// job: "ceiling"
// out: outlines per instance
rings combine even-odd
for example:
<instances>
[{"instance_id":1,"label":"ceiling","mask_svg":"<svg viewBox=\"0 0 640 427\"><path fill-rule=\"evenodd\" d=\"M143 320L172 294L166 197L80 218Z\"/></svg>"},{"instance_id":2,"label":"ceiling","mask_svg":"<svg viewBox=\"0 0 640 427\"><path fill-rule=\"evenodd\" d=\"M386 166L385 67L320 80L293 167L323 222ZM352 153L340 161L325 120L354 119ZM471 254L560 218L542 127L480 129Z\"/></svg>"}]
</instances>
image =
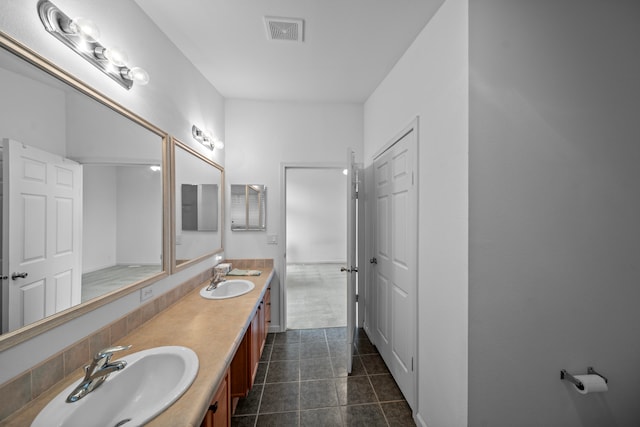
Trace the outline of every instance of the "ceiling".
<instances>
[{"instance_id":1,"label":"ceiling","mask_svg":"<svg viewBox=\"0 0 640 427\"><path fill-rule=\"evenodd\" d=\"M330 102L364 102L386 75L445 0L184 0L178 1L134 0L225 98ZM264 16L304 19L304 42L268 40Z\"/></svg>"}]
</instances>

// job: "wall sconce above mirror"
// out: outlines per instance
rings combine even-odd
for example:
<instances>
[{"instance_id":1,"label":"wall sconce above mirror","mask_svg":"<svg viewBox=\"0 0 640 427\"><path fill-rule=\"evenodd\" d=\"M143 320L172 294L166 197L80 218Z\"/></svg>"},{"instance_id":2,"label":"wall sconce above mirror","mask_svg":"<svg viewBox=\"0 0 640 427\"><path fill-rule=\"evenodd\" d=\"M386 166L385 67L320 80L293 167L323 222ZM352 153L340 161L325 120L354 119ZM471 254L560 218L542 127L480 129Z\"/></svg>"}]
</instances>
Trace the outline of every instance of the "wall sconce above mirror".
<instances>
[{"instance_id":1,"label":"wall sconce above mirror","mask_svg":"<svg viewBox=\"0 0 640 427\"><path fill-rule=\"evenodd\" d=\"M266 185L248 184L243 185L231 184L231 231L266 231Z\"/></svg>"},{"instance_id":2,"label":"wall sconce above mirror","mask_svg":"<svg viewBox=\"0 0 640 427\"><path fill-rule=\"evenodd\" d=\"M208 133L202 130L198 127L196 125L192 125L192 135L194 139L209 149L213 151L215 149L224 149L224 142L218 139L213 137Z\"/></svg>"},{"instance_id":3,"label":"wall sconce above mirror","mask_svg":"<svg viewBox=\"0 0 640 427\"><path fill-rule=\"evenodd\" d=\"M40 0L37 7L39 16L46 30L63 43L128 90L136 83L143 86L149 82L149 75L145 70L139 67L131 67L127 66L128 59L126 53L118 47L112 47L108 48L102 45L98 40L100 32L94 22L85 18L79 18L71 19L56 6L48 0Z\"/></svg>"},{"instance_id":4,"label":"wall sconce above mirror","mask_svg":"<svg viewBox=\"0 0 640 427\"><path fill-rule=\"evenodd\" d=\"M173 175L174 181L172 186L175 216L175 220L172 226L175 244L173 246L174 269L179 270L210 256L222 251L222 230L224 206L223 205L224 171L223 167L210 160L187 145L173 138L172 151Z\"/></svg>"}]
</instances>

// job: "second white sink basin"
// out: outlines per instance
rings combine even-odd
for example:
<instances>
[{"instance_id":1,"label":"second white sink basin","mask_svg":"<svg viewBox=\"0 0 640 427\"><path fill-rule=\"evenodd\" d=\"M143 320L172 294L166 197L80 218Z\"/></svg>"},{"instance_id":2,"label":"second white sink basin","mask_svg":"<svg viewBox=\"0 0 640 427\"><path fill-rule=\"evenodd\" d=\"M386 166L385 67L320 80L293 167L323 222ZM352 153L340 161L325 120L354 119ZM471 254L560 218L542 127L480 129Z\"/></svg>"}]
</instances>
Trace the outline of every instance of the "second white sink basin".
<instances>
[{"instance_id":1,"label":"second white sink basin","mask_svg":"<svg viewBox=\"0 0 640 427\"><path fill-rule=\"evenodd\" d=\"M200 294L203 298L212 299L224 299L236 297L247 293L254 289L255 286L253 282L247 280L237 279L233 279L222 282L214 289L208 291L206 286L200 292Z\"/></svg>"},{"instance_id":2,"label":"second white sink basin","mask_svg":"<svg viewBox=\"0 0 640 427\"><path fill-rule=\"evenodd\" d=\"M110 374L104 383L81 399L72 403L67 403L66 398L74 389L81 379L75 382L56 396L37 416L31 427L93 426L124 427L141 426L169 407L189 388L198 372L199 362L196 353L189 348L178 346L166 346L153 348L128 355L118 360L124 360L128 363L124 369Z\"/></svg>"}]
</instances>

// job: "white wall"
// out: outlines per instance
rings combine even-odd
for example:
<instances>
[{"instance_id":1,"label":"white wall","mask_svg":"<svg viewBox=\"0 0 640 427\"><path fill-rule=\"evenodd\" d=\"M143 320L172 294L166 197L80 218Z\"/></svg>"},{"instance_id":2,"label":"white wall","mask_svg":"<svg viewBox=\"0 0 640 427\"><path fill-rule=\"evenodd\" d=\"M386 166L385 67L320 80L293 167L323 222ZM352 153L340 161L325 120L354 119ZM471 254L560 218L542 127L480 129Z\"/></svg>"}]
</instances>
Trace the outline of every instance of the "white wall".
<instances>
[{"instance_id":1,"label":"white wall","mask_svg":"<svg viewBox=\"0 0 640 427\"><path fill-rule=\"evenodd\" d=\"M110 166L83 165L83 229L82 234L83 238L82 255L82 273L87 273L115 265L117 251L116 247L117 225L116 212L117 206L116 167Z\"/></svg>"},{"instance_id":2,"label":"white wall","mask_svg":"<svg viewBox=\"0 0 640 427\"><path fill-rule=\"evenodd\" d=\"M256 101L229 99L226 103L226 189L226 217L229 218L229 184L265 184L267 188L267 232L231 232L228 227L225 236L225 253L228 258L273 258L279 270L283 265L283 243L280 237L277 245L267 245L267 235L280 235L281 213L280 176L282 163L337 163L346 164L348 146L352 146L356 151L358 159L362 158L362 134L363 106L355 104L322 104ZM277 275L272 290L272 327L277 328L280 314L279 287Z\"/></svg>"},{"instance_id":3,"label":"white wall","mask_svg":"<svg viewBox=\"0 0 640 427\"><path fill-rule=\"evenodd\" d=\"M91 99L78 93L67 95L67 157L82 163L98 161L101 163L162 165L162 138L154 133Z\"/></svg>"},{"instance_id":4,"label":"white wall","mask_svg":"<svg viewBox=\"0 0 640 427\"><path fill-rule=\"evenodd\" d=\"M372 156L415 118L419 115L419 238L418 305L418 404L416 408L419 422L430 427L459 427L467 424L467 317L468 287L467 267L468 229L468 29L467 0L447 0L386 78L365 103L364 127L365 143L365 160L368 170L368 184L371 180ZM366 185L368 211L372 211L372 185ZM372 223L368 220L368 236L372 235ZM368 298L367 314L372 313ZM366 248L373 248L370 237Z\"/></svg>"},{"instance_id":5,"label":"white wall","mask_svg":"<svg viewBox=\"0 0 640 427\"><path fill-rule=\"evenodd\" d=\"M167 132L179 138L218 163L224 165L224 151L210 152L191 139L191 124L210 130L217 137L224 137L224 101L222 97L133 2L128 0L97 0L89 2L81 0L55 0L56 5L71 16L84 16L93 18L101 30L102 38L107 44L125 46L132 62L144 68L149 72L151 80L147 86L136 86L128 92L45 31L36 11L37 0L3 0L0 4L0 30L28 46L103 93ZM139 306L140 298L138 293L133 293L86 315L0 353L0 384L87 335ZM214 260L210 259L153 284L155 296L165 292L187 279L213 265Z\"/></svg>"},{"instance_id":6,"label":"white wall","mask_svg":"<svg viewBox=\"0 0 640 427\"><path fill-rule=\"evenodd\" d=\"M83 165L84 186L83 207L83 274L119 264L133 264L156 265L161 263L162 245L162 215L157 215L162 209L162 193L158 176L160 172L151 171L148 166L127 166Z\"/></svg>"},{"instance_id":7,"label":"white wall","mask_svg":"<svg viewBox=\"0 0 640 427\"><path fill-rule=\"evenodd\" d=\"M288 168L286 181L287 241L287 263L344 263L346 259L346 243L347 177L343 174L342 169Z\"/></svg>"},{"instance_id":8,"label":"white wall","mask_svg":"<svg viewBox=\"0 0 640 427\"><path fill-rule=\"evenodd\" d=\"M470 291L469 422L470 426L629 427L640 425L639 361L640 283L640 126L640 57L640 3L632 1L565 0L549 1L472 0L470 6L471 85L470 100ZM589 365L609 377L609 393L583 396L559 379L560 369L583 374Z\"/></svg>"},{"instance_id":9,"label":"white wall","mask_svg":"<svg viewBox=\"0 0 640 427\"><path fill-rule=\"evenodd\" d=\"M66 97L64 92L38 82L12 71L0 69L0 91L3 100L0 104L0 139L7 138L56 154L64 156L66 152L66 114L65 105ZM35 121L33 117L40 117Z\"/></svg>"},{"instance_id":10,"label":"white wall","mask_svg":"<svg viewBox=\"0 0 640 427\"><path fill-rule=\"evenodd\" d=\"M144 166L119 166L117 170L117 264L131 264L158 265L162 263L162 216L157 213L162 211L162 196L161 171L152 171L149 166Z\"/></svg>"}]
</instances>

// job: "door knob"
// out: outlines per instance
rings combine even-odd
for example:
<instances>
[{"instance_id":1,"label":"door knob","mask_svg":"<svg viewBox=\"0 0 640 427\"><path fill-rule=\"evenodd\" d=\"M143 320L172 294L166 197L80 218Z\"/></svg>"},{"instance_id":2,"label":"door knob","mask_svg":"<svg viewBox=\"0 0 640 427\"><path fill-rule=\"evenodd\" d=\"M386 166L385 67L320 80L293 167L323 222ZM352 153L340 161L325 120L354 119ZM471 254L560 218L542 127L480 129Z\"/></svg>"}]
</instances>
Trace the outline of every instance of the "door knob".
<instances>
[{"instance_id":1,"label":"door knob","mask_svg":"<svg viewBox=\"0 0 640 427\"><path fill-rule=\"evenodd\" d=\"M377 264L377 259L374 257L369 260L371 264Z\"/></svg>"},{"instance_id":2,"label":"door knob","mask_svg":"<svg viewBox=\"0 0 640 427\"><path fill-rule=\"evenodd\" d=\"M13 279L11 280L16 280L18 278L25 278L29 275L28 274L27 272L16 273L14 272L11 277Z\"/></svg>"}]
</instances>

